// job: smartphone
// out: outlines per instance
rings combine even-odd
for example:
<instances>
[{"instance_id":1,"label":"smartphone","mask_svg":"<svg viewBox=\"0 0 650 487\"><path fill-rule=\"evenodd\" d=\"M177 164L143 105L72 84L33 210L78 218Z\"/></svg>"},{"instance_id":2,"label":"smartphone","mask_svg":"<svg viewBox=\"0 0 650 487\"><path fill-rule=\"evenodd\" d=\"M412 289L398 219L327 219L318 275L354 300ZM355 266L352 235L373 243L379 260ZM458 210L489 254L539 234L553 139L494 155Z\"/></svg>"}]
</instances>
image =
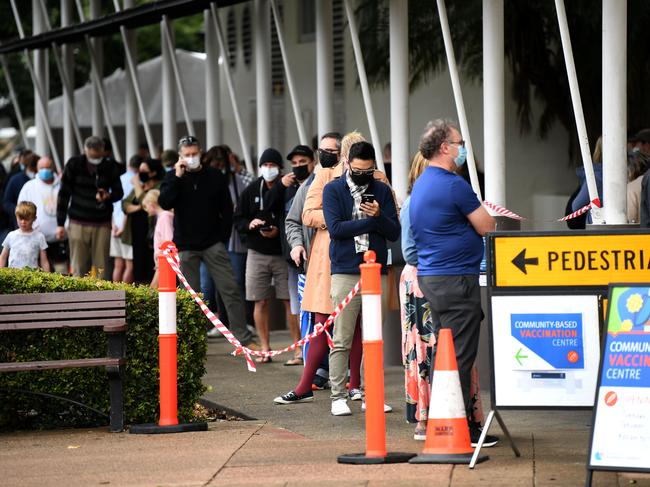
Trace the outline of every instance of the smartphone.
<instances>
[{"instance_id":1,"label":"smartphone","mask_svg":"<svg viewBox=\"0 0 650 487\"><path fill-rule=\"evenodd\" d=\"M264 231L267 232L272 230L272 226L267 224L264 225L260 227L259 228L260 231Z\"/></svg>"},{"instance_id":2,"label":"smartphone","mask_svg":"<svg viewBox=\"0 0 650 487\"><path fill-rule=\"evenodd\" d=\"M374 200L374 194L366 193L365 193L361 195L361 202L364 203L372 203Z\"/></svg>"}]
</instances>

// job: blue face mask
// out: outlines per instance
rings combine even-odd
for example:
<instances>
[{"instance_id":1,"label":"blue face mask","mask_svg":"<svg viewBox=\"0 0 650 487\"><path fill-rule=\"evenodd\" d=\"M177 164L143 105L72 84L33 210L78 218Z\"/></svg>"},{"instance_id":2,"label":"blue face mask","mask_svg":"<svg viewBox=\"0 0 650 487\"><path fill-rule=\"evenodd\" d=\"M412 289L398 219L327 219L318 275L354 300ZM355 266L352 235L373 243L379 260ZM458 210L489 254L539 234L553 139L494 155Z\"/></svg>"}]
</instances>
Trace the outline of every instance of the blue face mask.
<instances>
[{"instance_id":1,"label":"blue face mask","mask_svg":"<svg viewBox=\"0 0 650 487\"><path fill-rule=\"evenodd\" d=\"M38 171L38 176L41 180L45 181L49 181L53 179L53 172L51 169L43 168Z\"/></svg>"},{"instance_id":2,"label":"blue face mask","mask_svg":"<svg viewBox=\"0 0 650 487\"><path fill-rule=\"evenodd\" d=\"M465 164L466 161L467 151L466 147L462 146L458 146L458 156L454 159L454 163L459 167L460 167Z\"/></svg>"}]
</instances>

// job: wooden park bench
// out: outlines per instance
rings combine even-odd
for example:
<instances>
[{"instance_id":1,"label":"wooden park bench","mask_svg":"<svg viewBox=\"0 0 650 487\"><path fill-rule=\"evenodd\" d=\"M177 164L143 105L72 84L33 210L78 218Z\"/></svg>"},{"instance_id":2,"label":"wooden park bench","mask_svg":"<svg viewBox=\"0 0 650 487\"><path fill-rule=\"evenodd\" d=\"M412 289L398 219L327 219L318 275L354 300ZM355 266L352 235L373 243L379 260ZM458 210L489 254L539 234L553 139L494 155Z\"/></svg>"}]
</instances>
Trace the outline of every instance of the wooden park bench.
<instances>
[{"instance_id":1,"label":"wooden park bench","mask_svg":"<svg viewBox=\"0 0 650 487\"><path fill-rule=\"evenodd\" d=\"M92 327L102 327L108 338L108 357L41 361L0 363L0 373L72 368L105 367L108 373L110 396L110 431L115 432L124 430L122 379L125 361L126 319L125 302L125 290L113 291L63 292L28 294L0 295L0 331L40 330L49 329Z\"/></svg>"}]
</instances>

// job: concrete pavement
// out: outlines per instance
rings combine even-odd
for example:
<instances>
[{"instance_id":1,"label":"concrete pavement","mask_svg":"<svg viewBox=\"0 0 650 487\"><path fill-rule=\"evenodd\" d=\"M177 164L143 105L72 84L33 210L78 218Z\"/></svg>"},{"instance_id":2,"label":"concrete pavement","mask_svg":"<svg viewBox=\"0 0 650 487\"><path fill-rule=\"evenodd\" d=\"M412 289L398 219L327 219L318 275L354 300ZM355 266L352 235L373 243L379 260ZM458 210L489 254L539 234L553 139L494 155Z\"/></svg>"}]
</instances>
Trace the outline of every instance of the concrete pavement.
<instances>
[{"instance_id":1,"label":"concrete pavement","mask_svg":"<svg viewBox=\"0 0 650 487\"><path fill-rule=\"evenodd\" d=\"M338 454L364 451L364 418L360 411L360 403L352 403L353 416L335 418L330 415L328 391L318 391L314 403L280 406L272 404L274 397L291 389L300 375L301 367L283 367L284 355L268 366L260 364L256 374L248 372L242 358L229 355L232 349L224 340L212 340L209 345L206 382L211 388L205 399L256 418L251 421L221 422L210 423L209 432L151 436L107 433L107 428L0 434L0 486L146 486L297 485L429 486L583 486L591 413L587 411L506 411L502 415L523 455L517 459L503 440L497 447L484 450L491 458L471 472L466 466L424 465L351 466L335 463ZM399 366L386 369L386 399L396 410L387 416L388 450L419 452L424 443L412 440L413 426L404 423L403 376ZM595 486L650 486L648 475L598 472L595 476ZM289 342L287 332L274 332L273 343L279 347ZM491 432L501 435L496 425ZM486 412L489 401L483 396Z\"/></svg>"}]
</instances>

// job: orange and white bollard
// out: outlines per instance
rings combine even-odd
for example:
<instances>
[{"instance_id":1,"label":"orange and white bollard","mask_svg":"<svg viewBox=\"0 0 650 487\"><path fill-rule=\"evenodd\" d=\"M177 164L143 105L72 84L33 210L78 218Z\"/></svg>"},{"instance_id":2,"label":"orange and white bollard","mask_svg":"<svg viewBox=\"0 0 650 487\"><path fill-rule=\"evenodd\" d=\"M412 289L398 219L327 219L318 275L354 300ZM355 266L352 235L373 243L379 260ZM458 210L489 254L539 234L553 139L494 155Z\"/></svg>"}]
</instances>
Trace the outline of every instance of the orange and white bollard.
<instances>
[{"instance_id":1,"label":"orange and white bollard","mask_svg":"<svg viewBox=\"0 0 650 487\"><path fill-rule=\"evenodd\" d=\"M160 409L159 426L178 425L177 413L177 341L176 318L176 275L166 259L164 252L168 248L172 255L176 256L176 248L172 242L166 242L161 245L162 254L158 257L159 271L159 360L160 382Z\"/></svg>"},{"instance_id":2,"label":"orange and white bollard","mask_svg":"<svg viewBox=\"0 0 650 487\"><path fill-rule=\"evenodd\" d=\"M382 316L381 303L382 294L381 287L381 264L376 263L376 255L374 251L367 251L364 255L364 264L360 264L361 276L362 321L364 374L366 410L366 452L357 454L346 454L338 457L338 463L355 464L368 464L401 463L407 462L416 454L399 452L387 452L386 445L386 433L384 403L384 379L383 356Z\"/></svg>"},{"instance_id":3,"label":"orange and white bollard","mask_svg":"<svg viewBox=\"0 0 650 487\"><path fill-rule=\"evenodd\" d=\"M177 414L178 410L177 391L177 344L176 313L176 275L166 258L165 250L176 259L177 250L173 242L167 241L161 244L161 253L158 259L159 285L159 351L160 395L160 414L158 424L149 424L135 425L130 428L130 432L135 434L142 433L146 434L183 432L192 431L207 431L207 423L193 423L179 424Z\"/></svg>"}]
</instances>

